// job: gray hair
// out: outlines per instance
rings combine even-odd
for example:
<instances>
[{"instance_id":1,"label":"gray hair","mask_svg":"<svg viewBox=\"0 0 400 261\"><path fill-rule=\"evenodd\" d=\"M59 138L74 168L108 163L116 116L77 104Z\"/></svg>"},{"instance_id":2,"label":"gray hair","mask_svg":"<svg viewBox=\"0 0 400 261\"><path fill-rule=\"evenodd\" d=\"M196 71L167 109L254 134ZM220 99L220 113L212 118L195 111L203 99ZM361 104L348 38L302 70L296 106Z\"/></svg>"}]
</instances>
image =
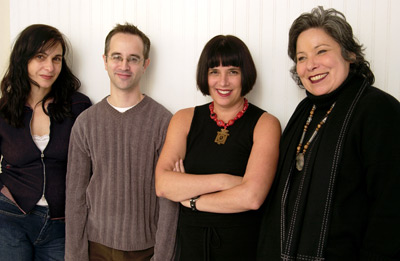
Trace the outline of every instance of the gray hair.
<instances>
[{"instance_id":1,"label":"gray hair","mask_svg":"<svg viewBox=\"0 0 400 261\"><path fill-rule=\"evenodd\" d=\"M352 28L342 13L334 9L330 9L324 10L323 6L318 6L309 13L303 13L294 21L289 31L288 55L295 63L290 70L291 75L294 81L301 87L303 86L299 77L297 74L296 67L297 60L296 59L297 39L302 32L312 28L319 28L323 30L339 44L341 48L341 53L343 58L350 63L350 72L352 72L360 75L367 79L370 84L373 84L374 80L374 75L370 68L369 62L366 61L364 57L364 49L362 45L358 43L357 39L354 37Z\"/></svg>"}]
</instances>

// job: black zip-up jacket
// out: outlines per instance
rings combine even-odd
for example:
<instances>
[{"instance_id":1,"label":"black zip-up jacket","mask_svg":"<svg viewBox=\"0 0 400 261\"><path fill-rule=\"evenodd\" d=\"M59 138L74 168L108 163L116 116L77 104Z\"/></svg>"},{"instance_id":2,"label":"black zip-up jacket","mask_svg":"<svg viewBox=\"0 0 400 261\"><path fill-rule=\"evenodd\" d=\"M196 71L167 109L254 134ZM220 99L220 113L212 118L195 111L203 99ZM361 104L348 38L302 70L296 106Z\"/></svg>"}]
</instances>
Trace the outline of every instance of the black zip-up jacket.
<instances>
[{"instance_id":1,"label":"black zip-up jacket","mask_svg":"<svg viewBox=\"0 0 400 261\"><path fill-rule=\"evenodd\" d=\"M81 93L77 92L72 97L72 108L73 118L66 118L60 124L50 118L50 139L48 144L43 153L39 149L34 142L31 135L30 124L32 117L32 108L25 106L24 124L24 128L16 128L10 125L0 116L0 152L3 157L1 162L2 172L0 175L0 188L3 194L16 203L23 213L29 213L35 206L44 193L49 206L50 214L51 219L65 218L65 184L69 141L71 129L77 116L87 108L92 105L88 97Z\"/></svg>"}]
</instances>

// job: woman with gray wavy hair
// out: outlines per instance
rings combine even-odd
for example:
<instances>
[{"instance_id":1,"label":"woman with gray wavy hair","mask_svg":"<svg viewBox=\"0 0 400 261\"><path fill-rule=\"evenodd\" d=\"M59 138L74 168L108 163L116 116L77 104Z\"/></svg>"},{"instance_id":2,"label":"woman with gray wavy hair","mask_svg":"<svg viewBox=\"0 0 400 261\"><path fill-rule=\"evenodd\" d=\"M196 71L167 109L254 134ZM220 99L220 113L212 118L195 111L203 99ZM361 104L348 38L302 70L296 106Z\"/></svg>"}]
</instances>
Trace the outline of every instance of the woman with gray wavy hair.
<instances>
[{"instance_id":1,"label":"woman with gray wavy hair","mask_svg":"<svg viewBox=\"0 0 400 261\"><path fill-rule=\"evenodd\" d=\"M263 218L258 249L258 260L400 260L400 208L393 203L400 201L400 103L388 94L372 86L374 82L374 75L364 57L362 45L358 43L344 15L336 10L319 7L301 15L293 22L289 32L288 55L295 62L290 74L300 87L305 89L306 97L297 107L282 135L280 146L280 157L275 180L266 202L266 210Z\"/></svg>"}]
</instances>

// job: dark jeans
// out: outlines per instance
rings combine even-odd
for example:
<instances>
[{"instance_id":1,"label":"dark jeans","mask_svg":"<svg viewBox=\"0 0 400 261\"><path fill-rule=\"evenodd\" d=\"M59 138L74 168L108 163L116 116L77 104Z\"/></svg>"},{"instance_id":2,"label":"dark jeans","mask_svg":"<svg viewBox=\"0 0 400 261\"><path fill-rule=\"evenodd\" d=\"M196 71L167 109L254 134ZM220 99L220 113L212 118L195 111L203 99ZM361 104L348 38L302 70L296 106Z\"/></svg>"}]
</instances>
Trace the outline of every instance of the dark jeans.
<instances>
[{"instance_id":1,"label":"dark jeans","mask_svg":"<svg viewBox=\"0 0 400 261\"><path fill-rule=\"evenodd\" d=\"M0 192L0 260L20 261L43 260L49 261L52 260L64 260L65 242L65 224L64 220L50 220L48 213L49 211L47 207L37 206L28 214L23 214L19 208L10 200Z\"/></svg>"}]
</instances>

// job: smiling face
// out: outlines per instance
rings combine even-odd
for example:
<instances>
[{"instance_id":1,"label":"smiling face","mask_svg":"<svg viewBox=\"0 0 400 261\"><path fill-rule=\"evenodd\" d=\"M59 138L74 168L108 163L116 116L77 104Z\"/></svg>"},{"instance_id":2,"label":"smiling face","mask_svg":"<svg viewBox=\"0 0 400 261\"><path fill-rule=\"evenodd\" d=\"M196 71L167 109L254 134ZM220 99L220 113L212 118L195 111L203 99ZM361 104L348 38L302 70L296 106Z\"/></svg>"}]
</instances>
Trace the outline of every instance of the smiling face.
<instances>
[{"instance_id":1,"label":"smiling face","mask_svg":"<svg viewBox=\"0 0 400 261\"><path fill-rule=\"evenodd\" d=\"M340 86L348 76L350 67L350 62L345 60L342 56L341 52L341 48L339 44L323 30L318 28L311 28L301 33L297 39L296 56L297 62L296 67L297 73L305 89L315 96L318 96L330 93Z\"/></svg>"},{"instance_id":2,"label":"smiling face","mask_svg":"<svg viewBox=\"0 0 400 261\"><path fill-rule=\"evenodd\" d=\"M209 68L208 73L208 78L209 92L216 106L226 107L230 107L243 102L241 95L241 70L239 67L229 66L221 66Z\"/></svg>"},{"instance_id":3,"label":"smiling face","mask_svg":"<svg viewBox=\"0 0 400 261\"><path fill-rule=\"evenodd\" d=\"M103 55L104 64L109 76L112 90L117 90L130 91L139 88L140 80L150 62L149 59L143 61L143 50L144 48L143 43L140 37L136 35L125 33L117 33L111 38L109 51L107 56ZM137 64L132 63L127 60L133 57L135 57L141 60L141 62ZM116 55L118 55L124 59L120 61L111 59L111 57Z\"/></svg>"},{"instance_id":4,"label":"smiling face","mask_svg":"<svg viewBox=\"0 0 400 261\"><path fill-rule=\"evenodd\" d=\"M39 88L46 88L50 90L51 87L56 80L60 73L62 68L62 59L63 51L60 42L53 47L42 52L37 53L28 63L28 73L30 80L34 82L39 85ZM38 86L32 83L31 83L31 88Z\"/></svg>"}]
</instances>

